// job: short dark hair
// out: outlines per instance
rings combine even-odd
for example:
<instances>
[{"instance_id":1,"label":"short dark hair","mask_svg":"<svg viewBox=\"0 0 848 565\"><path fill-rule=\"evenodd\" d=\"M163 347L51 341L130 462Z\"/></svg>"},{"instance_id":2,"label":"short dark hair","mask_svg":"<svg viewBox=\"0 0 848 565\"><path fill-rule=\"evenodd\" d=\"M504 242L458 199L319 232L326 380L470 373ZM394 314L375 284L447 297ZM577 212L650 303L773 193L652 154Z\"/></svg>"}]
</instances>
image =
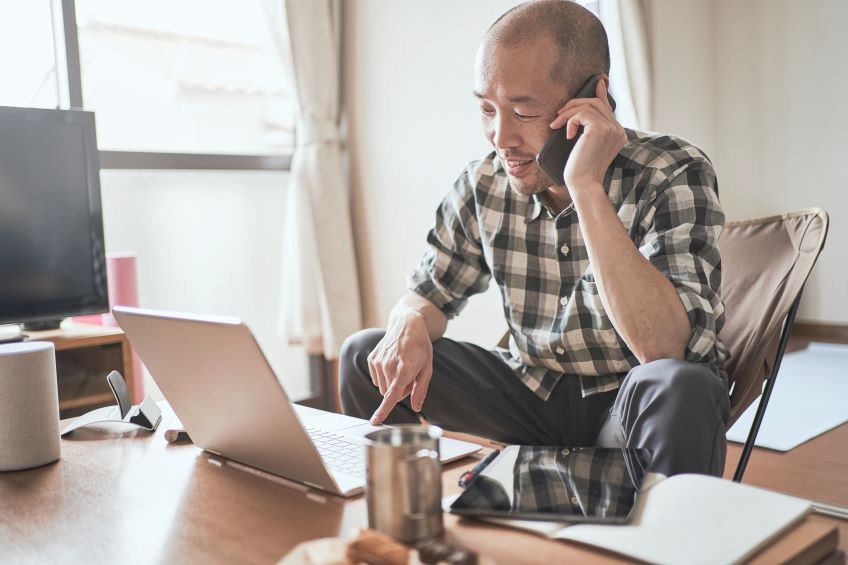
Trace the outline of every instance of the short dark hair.
<instances>
[{"instance_id":1,"label":"short dark hair","mask_svg":"<svg viewBox=\"0 0 848 565\"><path fill-rule=\"evenodd\" d=\"M592 75L609 72L610 66L609 44L605 30L599 19L590 11L577 3L566 0L538 0L521 4L507 11L492 24L485 35L498 45L511 46L534 40L546 34L553 39L560 52L556 65L551 71L551 78L575 90Z\"/></svg>"}]
</instances>

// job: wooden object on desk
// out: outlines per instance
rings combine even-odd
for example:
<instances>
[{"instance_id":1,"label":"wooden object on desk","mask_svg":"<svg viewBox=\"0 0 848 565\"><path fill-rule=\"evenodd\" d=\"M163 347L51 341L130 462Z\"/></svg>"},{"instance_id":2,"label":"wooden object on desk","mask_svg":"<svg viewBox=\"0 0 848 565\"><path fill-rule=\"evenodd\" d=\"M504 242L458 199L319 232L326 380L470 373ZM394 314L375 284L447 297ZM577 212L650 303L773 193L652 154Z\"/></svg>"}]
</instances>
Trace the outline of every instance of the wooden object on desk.
<instances>
[{"instance_id":1,"label":"wooden object on desk","mask_svg":"<svg viewBox=\"0 0 848 565\"><path fill-rule=\"evenodd\" d=\"M106 382L105 376L113 370L118 370L124 378L131 393L131 397L135 398L133 356L129 342L120 328L94 325L76 324L55 330L26 332L30 340L47 341L53 342L56 350L57 371L60 405L60 413L63 418L76 416L95 408L116 403L115 399Z\"/></svg>"},{"instance_id":2,"label":"wooden object on desk","mask_svg":"<svg viewBox=\"0 0 848 565\"><path fill-rule=\"evenodd\" d=\"M835 554L839 553L837 548L839 539L838 529L834 525L807 519L782 536L773 544L761 551L748 561L748 565L771 565L777 563L810 563L817 564ZM841 560L835 563L844 563L844 554L842 554Z\"/></svg>"},{"instance_id":3,"label":"wooden object on desk","mask_svg":"<svg viewBox=\"0 0 848 565\"><path fill-rule=\"evenodd\" d=\"M168 444L163 431L176 426L176 419L169 407L164 406L162 423L154 434L119 424L81 428L62 441L62 458L56 463L25 472L0 473L0 562L85 562L91 565L119 562L129 557L139 562L274 563L302 541L325 537L345 537L368 522L364 496L346 500L281 480L271 479L241 470L191 444ZM502 563L544 562L601 564L626 562L621 556L564 542L553 541L529 533L448 515L444 516L450 539ZM445 494L457 491L456 481L461 473L476 462L473 458L446 465L443 481ZM807 548L818 539L808 538L799 545ZM833 520L822 520L827 531L833 530ZM813 537L822 535L820 527Z\"/></svg>"}]
</instances>

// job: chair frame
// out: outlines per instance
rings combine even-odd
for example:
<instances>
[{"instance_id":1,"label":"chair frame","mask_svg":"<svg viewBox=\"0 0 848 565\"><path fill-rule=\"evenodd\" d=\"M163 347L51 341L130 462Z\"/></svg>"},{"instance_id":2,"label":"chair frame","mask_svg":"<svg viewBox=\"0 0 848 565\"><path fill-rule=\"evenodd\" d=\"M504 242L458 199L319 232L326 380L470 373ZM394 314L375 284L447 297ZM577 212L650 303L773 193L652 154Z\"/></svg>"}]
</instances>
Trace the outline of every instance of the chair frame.
<instances>
[{"instance_id":1,"label":"chair frame","mask_svg":"<svg viewBox=\"0 0 848 565\"><path fill-rule=\"evenodd\" d=\"M778 373L784 353L789 341L791 331L803 292L803 286L786 316L781 334L772 372L767 379L760 401L739 461L733 477L733 481L741 482L756 440Z\"/></svg>"}]
</instances>

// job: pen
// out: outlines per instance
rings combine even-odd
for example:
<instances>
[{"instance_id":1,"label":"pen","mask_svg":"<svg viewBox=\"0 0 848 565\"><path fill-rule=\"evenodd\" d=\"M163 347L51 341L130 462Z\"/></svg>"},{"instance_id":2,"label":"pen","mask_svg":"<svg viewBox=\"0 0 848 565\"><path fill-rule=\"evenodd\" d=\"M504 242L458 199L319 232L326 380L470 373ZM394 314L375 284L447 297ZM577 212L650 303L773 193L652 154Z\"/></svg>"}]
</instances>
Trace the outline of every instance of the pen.
<instances>
[{"instance_id":1,"label":"pen","mask_svg":"<svg viewBox=\"0 0 848 565\"><path fill-rule=\"evenodd\" d=\"M500 454L499 450L494 450L487 455L487 456L471 469L463 473L459 478L458 485L463 488L469 485L492 460Z\"/></svg>"}]
</instances>

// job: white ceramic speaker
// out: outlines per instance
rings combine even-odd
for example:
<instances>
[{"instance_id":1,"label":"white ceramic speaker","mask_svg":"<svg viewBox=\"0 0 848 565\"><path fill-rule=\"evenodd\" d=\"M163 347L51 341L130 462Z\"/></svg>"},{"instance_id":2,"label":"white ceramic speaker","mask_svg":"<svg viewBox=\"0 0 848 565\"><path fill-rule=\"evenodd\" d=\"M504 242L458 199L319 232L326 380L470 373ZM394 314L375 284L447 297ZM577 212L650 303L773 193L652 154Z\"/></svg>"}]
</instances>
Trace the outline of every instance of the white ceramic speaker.
<instances>
[{"instance_id":1,"label":"white ceramic speaker","mask_svg":"<svg viewBox=\"0 0 848 565\"><path fill-rule=\"evenodd\" d=\"M31 468L52 462L60 458L59 414L58 395L54 345L49 342L25 342L0 345L0 471L11 471Z\"/></svg>"}]
</instances>

